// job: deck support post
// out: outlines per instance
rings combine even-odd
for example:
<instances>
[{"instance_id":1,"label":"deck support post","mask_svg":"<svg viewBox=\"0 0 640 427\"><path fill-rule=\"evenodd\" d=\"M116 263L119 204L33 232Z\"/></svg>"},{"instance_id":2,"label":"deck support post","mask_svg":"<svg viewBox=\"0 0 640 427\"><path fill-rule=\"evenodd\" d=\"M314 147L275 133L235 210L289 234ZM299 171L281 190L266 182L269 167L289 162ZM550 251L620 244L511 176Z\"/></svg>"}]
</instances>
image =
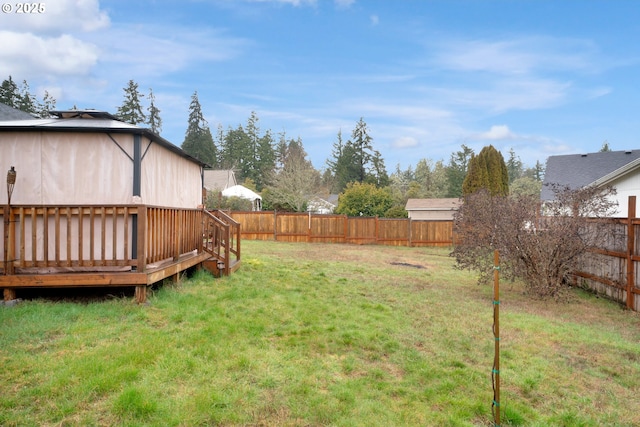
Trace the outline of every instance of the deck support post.
<instances>
[{"instance_id":1,"label":"deck support post","mask_svg":"<svg viewBox=\"0 0 640 427\"><path fill-rule=\"evenodd\" d=\"M141 304L142 304L146 303L147 295L147 286L146 284L144 285L139 285L135 287L135 299L136 303Z\"/></svg>"},{"instance_id":2,"label":"deck support post","mask_svg":"<svg viewBox=\"0 0 640 427\"><path fill-rule=\"evenodd\" d=\"M10 301L16 299L16 290L11 288L4 288L3 293L4 302L5 301Z\"/></svg>"}]
</instances>

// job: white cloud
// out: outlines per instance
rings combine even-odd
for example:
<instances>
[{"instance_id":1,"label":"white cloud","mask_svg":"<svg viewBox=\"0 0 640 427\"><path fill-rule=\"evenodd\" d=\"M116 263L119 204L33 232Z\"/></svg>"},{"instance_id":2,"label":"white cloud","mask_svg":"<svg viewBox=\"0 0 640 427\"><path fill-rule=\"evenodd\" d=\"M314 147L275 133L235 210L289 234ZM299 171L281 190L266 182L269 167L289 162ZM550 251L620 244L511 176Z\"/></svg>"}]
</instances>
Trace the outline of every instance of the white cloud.
<instances>
[{"instance_id":1,"label":"white cloud","mask_svg":"<svg viewBox=\"0 0 640 427\"><path fill-rule=\"evenodd\" d=\"M370 21L373 26L377 26L379 23L379 16L377 15L371 15L370 17Z\"/></svg>"},{"instance_id":2,"label":"white cloud","mask_svg":"<svg viewBox=\"0 0 640 427\"><path fill-rule=\"evenodd\" d=\"M5 46L0 51L0 75L6 76L12 75L22 79L28 79L32 76L53 75L64 76L86 74L98 62L98 49L95 45L81 41L69 35L63 35L56 37L39 37L29 33L19 33L7 31L0 31L0 38Z\"/></svg>"},{"instance_id":3,"label":"white cloud","mask_svg":"<svg viewBox=\"0 0 640 427\"><path fill-rule=\"evenodd\" d=\"M479 134L477 138L484 140L509 140L514 139L518 136L512 132L507 125L495 125L491 126L490 130Z\"/></svg>"}]
</instances>

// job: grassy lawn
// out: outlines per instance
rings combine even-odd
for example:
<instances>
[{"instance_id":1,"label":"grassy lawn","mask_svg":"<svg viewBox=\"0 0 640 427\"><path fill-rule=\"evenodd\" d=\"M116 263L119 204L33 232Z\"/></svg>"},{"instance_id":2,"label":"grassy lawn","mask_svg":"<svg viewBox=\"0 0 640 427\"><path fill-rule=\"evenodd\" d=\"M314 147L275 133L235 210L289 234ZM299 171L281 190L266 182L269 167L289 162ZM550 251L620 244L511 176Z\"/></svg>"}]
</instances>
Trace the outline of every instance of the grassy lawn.
<instances>
[{"instance_id":1,"label":"grassy lawn","mask_svg":"<svg viewBox=\"0 0 640 427\"><path fill-rule=\"evenodd\" d=\"M64 301L40 298L11 307L0 307L0 426L74 426L97 425L154 426L493 426L491 374L494 344L492 332L492 288L475 285L475 275L453 269L453 261L445 249L284 243L243 241L243 267L231 277L214 279L203 271L177 285L161 287L150 296L150 306L136 306L130 297ZM518 283L501 283L502 425L541 426L640 426L640 315L578 290L567 303L531 300Z\"/></svg>"}]
</instances>

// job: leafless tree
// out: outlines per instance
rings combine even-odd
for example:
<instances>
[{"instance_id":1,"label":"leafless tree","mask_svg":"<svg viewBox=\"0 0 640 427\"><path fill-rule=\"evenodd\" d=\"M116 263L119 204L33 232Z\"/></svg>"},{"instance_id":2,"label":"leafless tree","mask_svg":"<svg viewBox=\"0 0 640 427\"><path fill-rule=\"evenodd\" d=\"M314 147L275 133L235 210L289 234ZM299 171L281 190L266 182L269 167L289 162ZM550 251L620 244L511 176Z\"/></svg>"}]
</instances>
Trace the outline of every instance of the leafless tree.
<instances>
[{"instance_id":1,"label":"leafless tree","mask_svg":"<svg viewBox=\"0 0 640 427\"><path fill-rule=\"evenodd\" d=\"M507 197L492 197L485 191L480 191L465 197L464 202L454 218L454 227L458 241L451 255L455 257L459 268L475 270L480 273L480 283L486 282L493 276L493 250L499 250L501 262L501 276L510 279L521 278L533 295L544 298L561 298L567 286L569 273L575 271L581 256L598 246L608 232L602 219L611 216L616 203L612 197L616 190L590 187L574 190L556 185L553 189L555 196L554 201L541 204L539 197L529 196Z\"/></svg>"}]
</instances>

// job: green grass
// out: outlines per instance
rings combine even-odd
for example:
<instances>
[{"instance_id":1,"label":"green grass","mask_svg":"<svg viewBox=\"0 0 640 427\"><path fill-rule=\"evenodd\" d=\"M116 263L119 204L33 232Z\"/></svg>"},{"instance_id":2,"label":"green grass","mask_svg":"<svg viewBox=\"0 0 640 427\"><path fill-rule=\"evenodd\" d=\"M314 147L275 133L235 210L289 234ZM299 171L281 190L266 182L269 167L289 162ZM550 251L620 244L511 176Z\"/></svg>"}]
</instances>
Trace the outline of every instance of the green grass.
<instances>
[{"instance_id":1,"label":"green grass","mask_svg":"<svg viewBox=\"0 0 640 427\"><path fill-rule=\"evenodd\" d=\"M229 278L215 279L203 271L177 285L161 287L150 296L150 305L138 306L129 298L61 301L43 297L0 309L0 426L74 426L97 425L153 426L493 426L491 377L494 343L492 332L492 288L478 286L472 273L456 271L446 249L280 243L247 241L243 243L243 267ZM537 426L640 426L640 315L578 290L567 303L552 303L528 298L519 283L501 283L501 392L502 425Z\"/></svg>"}]
</instances>

